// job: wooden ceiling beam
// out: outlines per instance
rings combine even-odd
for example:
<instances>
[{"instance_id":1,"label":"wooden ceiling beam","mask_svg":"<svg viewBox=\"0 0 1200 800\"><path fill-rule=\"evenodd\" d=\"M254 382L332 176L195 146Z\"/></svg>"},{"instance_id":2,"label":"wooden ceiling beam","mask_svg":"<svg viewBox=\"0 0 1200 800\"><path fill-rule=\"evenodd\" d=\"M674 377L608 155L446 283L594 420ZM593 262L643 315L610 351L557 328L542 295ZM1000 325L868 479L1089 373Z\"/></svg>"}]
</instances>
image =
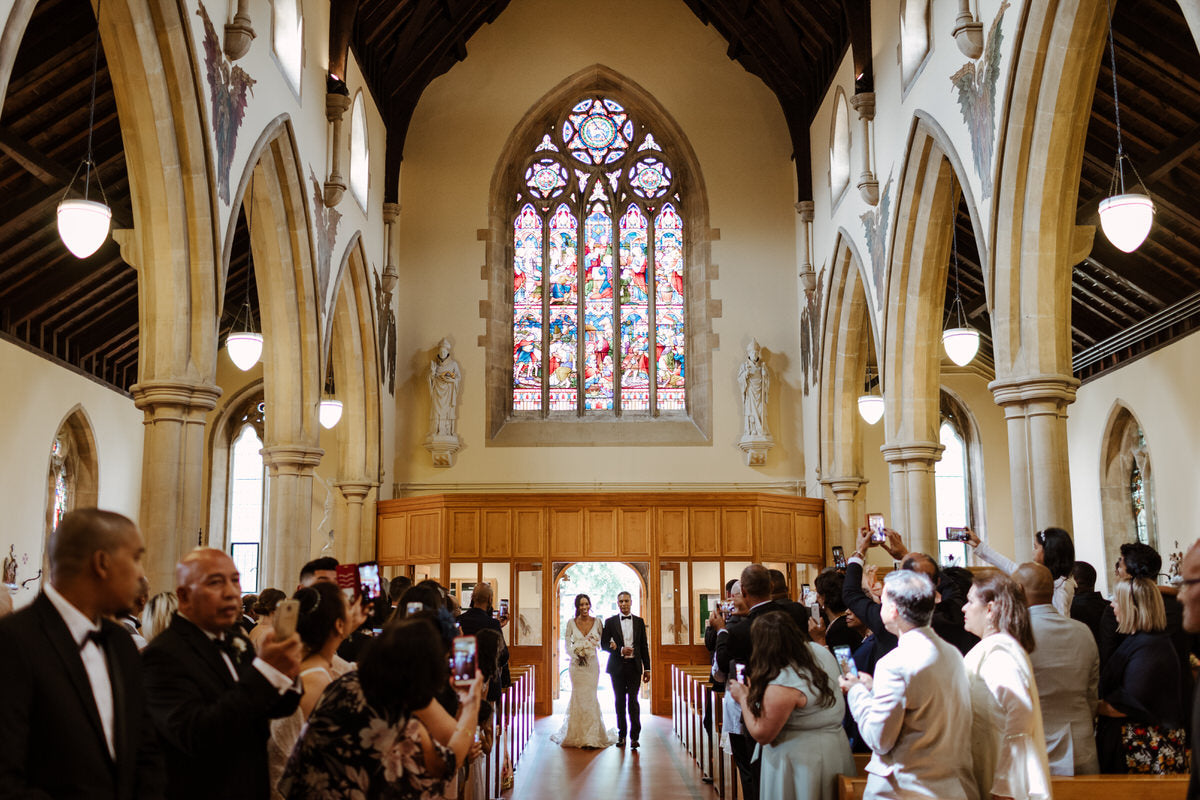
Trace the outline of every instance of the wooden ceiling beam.
<instances>
[{"instance_id":1,"label":"wooden ceiling beam","mask_svg":"<svg viewBox=\"0 0 1200 800\"><path fill-rule=\"evenodd\" d=\"M406 24L402 27L397 38L393 55L385 71L385 80L387 84L394 86L405 65L405 59L413 55L413 45L417 39L424 31L428 17L435 4L435 0L415 0L416 5Z\"/></svg>"},{"instance_id":2,"label":"wooden ceiling beam","mask_svg":"<svg viewBox=\"0 0 1200 800\"><path fill-rule=\"evenodd\" d=\"M1166 303L1158 297L1127 278L1092 256L1087 256L1082 263L1097 271L1106 279L1115 283L1125 290L1140 297L1153 310L1159 310L1165 307Z\"/></svg>"}]
</instances>

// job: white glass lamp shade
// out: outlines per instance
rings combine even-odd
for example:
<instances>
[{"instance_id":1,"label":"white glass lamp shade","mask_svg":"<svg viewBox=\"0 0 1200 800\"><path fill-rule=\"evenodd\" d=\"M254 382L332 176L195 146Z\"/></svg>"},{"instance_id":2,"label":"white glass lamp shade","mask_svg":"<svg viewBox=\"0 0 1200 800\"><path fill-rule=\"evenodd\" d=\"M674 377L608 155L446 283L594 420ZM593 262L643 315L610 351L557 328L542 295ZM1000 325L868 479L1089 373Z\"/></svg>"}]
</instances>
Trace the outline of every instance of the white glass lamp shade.
<instances>
[{"instance_id":1,"label":"white glass lamp shade","mask_svg":"<svg viewBox=\"0 0 1200 800\"><path fill-rule=\"evenodd\" d=\"M858 406L860 415L868 424L873 425L877 423L882 417L884 413L884 399L878 395L866 394L858 397Z\"/></svg>"},{"instance_id":2,"label":"white glass lamp shade","mask_svg":"<svg viewBox=\"0 0 1200 800\"><path fill-rule=\"evenodd\" d=\"M338 423L342 415L343 405L341 401L331 398L326 398L321 401L319 405L319 421L322 427L330 429Z\"/></svg>"},{"instance_id":3,"label":"white glass lamp shade","mask_svg":"<svg viewBox=\"0 0 1200 800\"><path fill-rule=\"evenodd\" d=\"M259 333L242 331L230 333L226 340L226 348L233 363L242 371L250 370L260 359L263 347L263 336Z\"/></svg>"},{"instance_id":4,"label":"white glass lamp shade","mask_svg":"<svg viewBox=\"0 0 1200 800\"><path fill-rule=\"evenodd\" d=\"M979 347L979 331L969 327L947 328L943 333L942 338L945 351L948 357L959 366L966 366L975 356Z\"/></svg>"},{"instance_id":5,"label":"white glass lamp shade","mask_svg":"<svg viewBox=\"0 0 1200 800\"><path fill-rule=\"evenodd\" d=\"M85 258L93 254L103 243L108 235L112 216L110 208L103 203L81 199L64 199L57 207L57 223L60 237L67 248L78 258Z\"/></svg>"},{"instance_id":6,"label":"white glass lamp shade","mask_svg":"<svg viewBox=\"0 0 1200 800\"><path fill-rule=\"evenodd\" d=\"M1155 211L1154 204L1148 196L1138 193L1132 193L1112 196L1101 201L1098 207L1102 230L1111 243L1119 249L1127 253L1135 250L1144 242L1151 228Z\"/></svg>"}]
</instances>

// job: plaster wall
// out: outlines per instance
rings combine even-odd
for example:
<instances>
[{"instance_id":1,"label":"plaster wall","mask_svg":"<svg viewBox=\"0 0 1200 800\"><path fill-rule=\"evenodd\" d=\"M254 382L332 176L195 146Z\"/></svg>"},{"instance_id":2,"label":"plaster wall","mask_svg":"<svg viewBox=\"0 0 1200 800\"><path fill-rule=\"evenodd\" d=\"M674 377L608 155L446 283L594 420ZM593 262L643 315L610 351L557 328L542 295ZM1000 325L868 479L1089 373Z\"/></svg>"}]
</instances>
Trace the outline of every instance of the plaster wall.
<instances>
[{"instance_id":1,"label":"plaster wall","mask_svg":"<svg viewBox=\"0 0 1200 800\"><path fill-rule=\"evenodd\" d=\"M544 0L514 0L496 22L482 28L470 41L470 57L430 85L418 106L406 142L398 239L399 295L395 466L391 479L401 491L501 483L542 486L565 483L663 485L681 482L738 486L800 481L804 469L800 425L800 378L791 148L779 103L762 82L728 59L726 42L677 0L616 0L600 16L588 5ZM488 447L485 438L485 351L477 340L486 331L479 304L488 297L481 270L486 252L475 232L488 226L489 185L501 150L529 107L563 79L594 63L602 63L644 87L677 120L695 151L707 189L711 226L721 232L712 245L711 263L718 266L711 293L722 309L712 323L721 345L713 352L712 445L681 447ZM457 430L465 445L452 469L435 469L421 443L428 430L429 401L425 375L440 337L449 335L463 372ZM741 433L741 408L735 373L751 336L762 344L773 376L768 421L777 443L764 468L748 468L735 444Z\"/></svg>"},{"instance_id":2,"label":"plaster wall","mask_svg":"<svg viewBox=\"0 0 1200 800\"><path fill-rule=\"evenodd\" d=\"M143 440L143 413L135 408L131 398L7 341L0 339L0 373L14 390L0 394L0 436L4 457L0 459L0 508L4 509L6 534L0 542L5 557L13 544L18 562L18 583L36 575L43 562L50 449L59 426L77 405L81 407L95 434L98 462L98 503L101 508L116 511L137 520L140 500ZM19 606L31 600L41 584L35 580L13 597Z\"/></svg>"},{"instance_id":3,"label":"plaster wall","mask_svg":"<svg viewBox=\"0 0 1200 800\"><path fill-rule=\"evenodd\" d=\"M1200 423L1193 400L1200 392L1200 378L1195 367L1200 360L1200 337L1194 334L1086 384L1079 389L1067 421L1076 557L1094 565L1099 576L1097 588L1107 595L1110 589L1108 578L1113 565L1105 563L1100 487L1103 438L1113 406L1119 401L1133 412L1143 429L1153 471L1158 539L1166 570L1170 553L1185 550L1197 537L1196 519L1200 519L1200 472L1195 454L1200 450Z\"/></svg>"}]
</instances>

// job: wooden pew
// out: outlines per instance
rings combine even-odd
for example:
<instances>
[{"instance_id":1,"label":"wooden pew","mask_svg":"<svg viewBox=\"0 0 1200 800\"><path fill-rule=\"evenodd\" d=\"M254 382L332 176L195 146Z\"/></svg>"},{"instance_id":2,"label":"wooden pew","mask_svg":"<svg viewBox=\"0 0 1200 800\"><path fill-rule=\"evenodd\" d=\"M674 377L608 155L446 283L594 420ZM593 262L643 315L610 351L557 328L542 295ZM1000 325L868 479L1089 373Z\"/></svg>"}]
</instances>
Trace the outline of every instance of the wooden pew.
<instances>
[{"instance_id":1,"label":"wooden pew","mask_svg":"<svg viewBox=\"0 0 1200 800\"><path fill-rule=\"evenodd\" d=\"M1051 790L1054 800L1182 800L1186 797L1189 775L1144 776L1140 775L1088 775L1071 777L1051 777ZM838 776L838 800L862 800L867 778Z\"/></svg>"}]
</instances>

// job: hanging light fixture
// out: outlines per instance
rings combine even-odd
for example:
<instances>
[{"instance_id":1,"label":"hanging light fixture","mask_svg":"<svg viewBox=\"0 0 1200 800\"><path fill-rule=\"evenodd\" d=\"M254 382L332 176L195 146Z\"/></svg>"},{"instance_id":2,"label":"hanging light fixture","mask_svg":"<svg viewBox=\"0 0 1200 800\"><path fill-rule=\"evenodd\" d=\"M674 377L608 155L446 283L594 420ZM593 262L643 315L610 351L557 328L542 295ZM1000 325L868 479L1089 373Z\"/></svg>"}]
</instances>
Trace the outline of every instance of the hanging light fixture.
<instances>
[{"instance_id":1,"label":"hanging light fixture","mask_svg":"<svg viewBox=\"0 0 1200 800\"><path fill-rule=\"evenodd\" d=\"M952 228L953 254L955 293L942 335L943 346L948 357L959 366L966 366L976 355L979 345L979 332L967 323L963 305L960 294L959 273L959 263L957 253L957 223ZM949 327L952 322L957 323L954 327Z\"/></svg>"},{"instance_id":2,"label":"hanging light fixture","mask_svg":"<svg viewBox=\"0 0 1200 800\"><path fill-rule=\"evenodd\" d=\"M864 394L858 397L858 407L860 415L868 424L874 425L882 418L885 408L883 396L871 393L872 384L878 384L878 380L873 380L872 375L876 368L868 367Z\"/></svg>"},{"instance_id":3,"label":"hanging light fixture","mask_svg":"<svg viewBox=\"0 0 1200 800\"><path fill-rule=\"evenodd\" d=\"M234 320L226 340L226 348L230 358L240 370L247 371L259 361L263 348L263 335L255 329L252 307L250 301L250 278L253 273L252 254L252 247L247 249L246 293L244 303ZM246 208L247 229L249 233L254 191L253 172L249 194L250 200Z\"/></svg>"},{"instance_id":4,"label":"hanging light fixture","mask_svg":"<svg viewBox=\"0 0 1200 800\"><path fill-rule=\"evenodd\" d=\"M318 408L318 417L320 425L327 429L333 428L340 420L343 410L343 403L334 397L335 390L331 364L330 366L325 384L323 396Z\"/></svg>"},{"instance_id":5,"label":"hanging light fixture","mask_svg":"<svg viewBox=\"0 0 1200 800\"><path fill-rule=\"evenodd\" d=\"M1155 207L1139 174L1123 148L1112 20L1113 15L1111 2L1107 2L1108 10L1108 38L1113 86L1114 113L1117 141L1117 148L1114 169L1107 197L1099 203L1098 208L1102 230L1114 246L1127 253L1136 250L1147 237L1153 222ZM1129 163L1130 168L1137 180L1136 188L1141 191L1126 191L1124 168L1125 161Z\"/></svg>"},{"instance_id":6,"label":"hanging light fixture","mask_svg":"<svg viewBox=\"0 0 1200 800\"><path fill-rule=\"evenodd\" d=\"M66 247L78 258L85 258L93 254L103 243L108 235L112 216L93 155L93 138L100 43L99 19L100 5L98 1L97 6L97 28L94 47L88 138L86 155L73 176L57 208L57 225L60 237ZM68 198L82 169L84 173L83 198ZM103 202L89 199L91 177L94 169L96 181Z\"/></svg>"}]
</instances>

